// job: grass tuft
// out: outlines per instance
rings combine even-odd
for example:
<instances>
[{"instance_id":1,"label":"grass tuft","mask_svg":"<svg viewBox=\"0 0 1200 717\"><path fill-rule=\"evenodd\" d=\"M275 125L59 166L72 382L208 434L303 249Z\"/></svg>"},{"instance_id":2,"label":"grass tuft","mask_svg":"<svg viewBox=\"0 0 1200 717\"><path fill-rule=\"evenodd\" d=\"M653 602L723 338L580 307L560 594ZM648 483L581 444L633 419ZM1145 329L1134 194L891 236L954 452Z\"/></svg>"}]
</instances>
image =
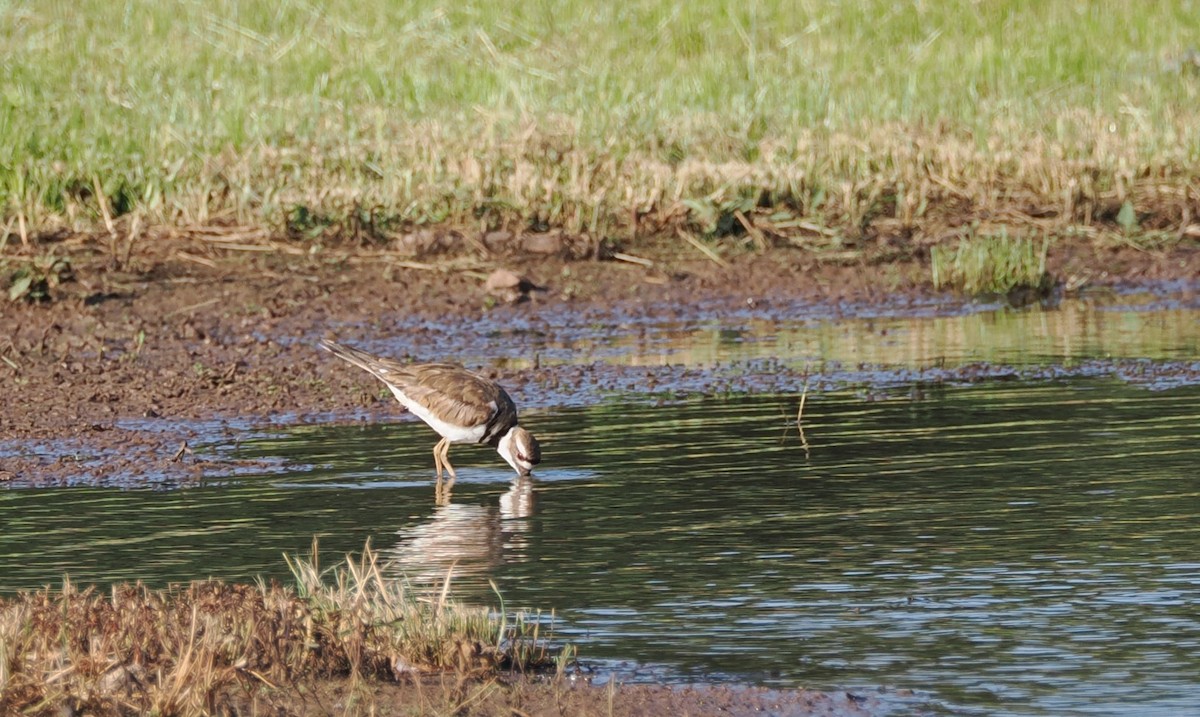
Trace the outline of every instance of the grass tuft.
<instances>
[{"instance_id":1,"label":"grass tuft","mask_svg":"<svg viewBox=\"0 0 1200 717\"><path fill-rule=\"evenodd\" d=\"M59 591L47 589L0 601L0 714L211 714L226 711L231 694L280 689L304 678L396 679L425 672L450 670L462 677L491 677L503 669L522 670L553 669L557 662L538 633L536 615L508 620L483 608L463 605L449 598L450 577L436 594L410 589L401 578L386 577L371 547L325 572L319 570L316 546L308 558L286 558L297 582L294 588L261 582L251 585L206 581L156 591L140 584L116 585L107 594L92 587L81 590L66 580Z\"/></svg>"},{"instance_id":2,"label":"grass tuft","mask_svg":"<svg viewBox=\"0 0 1200 717\"><path fill-rule=\"evenodd\" d=\"M1045 238L1039 242L1026 238L1009 237L1006 231L996 236L985 236L961 239L955 248L936 246L931 249L932 281L936 289L950 288L970 295L981 296L1008 295L1026 295L1043 296L1053 288L1054 278L1046 271L1046 260L1049 241Z\"/></svg>"},{"instance_id":3,"label":"grass tuft","mask_svg":"<svg viewBox=\"0 0 1200 717\"><path fill-rule=\"evenodd\" d=\"M284 556L296 582L297 590L318 620L336 627L354 673L383 674L420 670L448 670L489 673L499 669L526 671L547 667L554 661L545 642L540 639L540 616L519 613L510 621L502 608L498 615L485 607L468 606L450 599L452 571L448 572L441 587L435 593L411 587L404 578L385 575L376 554L368 545L357 559L350 557L327 571L320 571L316 544L308 559Z\"/></svg>"}]
</instances>

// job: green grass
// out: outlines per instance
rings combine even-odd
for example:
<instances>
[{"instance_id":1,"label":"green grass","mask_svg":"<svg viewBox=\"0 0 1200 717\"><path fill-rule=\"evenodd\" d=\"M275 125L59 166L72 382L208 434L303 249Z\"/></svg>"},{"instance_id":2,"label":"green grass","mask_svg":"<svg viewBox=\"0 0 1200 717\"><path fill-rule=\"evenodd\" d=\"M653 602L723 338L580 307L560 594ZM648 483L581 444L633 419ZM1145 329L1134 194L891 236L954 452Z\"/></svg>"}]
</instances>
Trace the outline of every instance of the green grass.
<instances>
[{"instance_id":1,"label":"green grass","mask_svg":"<svg viewBox=\"0 0 1200 717\"><path fill-rule=\"evenodd\" d=\"M950 288L972 295L1006 295L1015 291L1032 292L1034 296L1044 294L1053 287L1054 279L1047 273L1046 260L1049 242L1002 235L960 239L956 247L933 247L931 251L931 269L935 289Z\"/></svg>"},{"instance_id":2,"label":"green grass","mask_svg":"<svg viewBox=\"0 0 1200 717\"><path fill-rule=\"evenodd\" d=\"M888 0L666 3L500 2L233 0L0 1L0 190L5 234L105 228L127 214L149 225L245 224L290 230L296 236L365 231L377 237L415 225L449 222L466 227L555 227L621 237L677 228L717 235L742 232L738 211L769 235L818 246L828 239L796 224L832 227L852 238L873 222L907 228L1011 206L1053 212L1062 225L1112 222L1126 200L1159 227L1183 221L1186 199L1168 190L1195 180L1200 156L1200 70L1188 50L1200 45L1200 2L1191 0L1065 2Z\"/></svg>"}]
</instances>

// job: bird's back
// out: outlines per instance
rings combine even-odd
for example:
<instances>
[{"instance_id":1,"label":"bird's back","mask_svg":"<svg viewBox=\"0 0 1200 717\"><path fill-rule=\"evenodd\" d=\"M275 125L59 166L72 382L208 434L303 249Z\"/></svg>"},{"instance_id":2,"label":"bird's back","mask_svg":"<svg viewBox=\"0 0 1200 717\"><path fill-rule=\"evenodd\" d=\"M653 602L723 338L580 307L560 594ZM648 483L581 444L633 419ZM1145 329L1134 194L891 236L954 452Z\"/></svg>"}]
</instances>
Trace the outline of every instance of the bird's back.
<instances>
[{"instance_id":1,"label":"bird's back","mask_svg":"<svg viewBox=\"0 0 1200 717\"><path fill-rule=\"evenodd\" d=\"M447 435L436 423L465 428L482 428L478 442L493 444L517 423L517 411L511 398L497 383L453 363L424 363L408 364L380 357L324 339L320 345L344 360L373 374L387 385L401 402L442 434Z\"/></svg>"},{"instance_id":2,"label":"bird's back","mask_svg":"<svg viewBox=\"0 0 1200 717\"><path fill-rule=\"evenodd\" d=\"M422 405L441 420L463 426L487 425L489 429L494 425L497 431L496 438L517 423L517 413L513 401L499 385L456 364L430 363L426 364L410 364L388 373L386 380L410 399ZM489 442L492 438L490 429L480 442Z\"/></svg>"}]
</instances>

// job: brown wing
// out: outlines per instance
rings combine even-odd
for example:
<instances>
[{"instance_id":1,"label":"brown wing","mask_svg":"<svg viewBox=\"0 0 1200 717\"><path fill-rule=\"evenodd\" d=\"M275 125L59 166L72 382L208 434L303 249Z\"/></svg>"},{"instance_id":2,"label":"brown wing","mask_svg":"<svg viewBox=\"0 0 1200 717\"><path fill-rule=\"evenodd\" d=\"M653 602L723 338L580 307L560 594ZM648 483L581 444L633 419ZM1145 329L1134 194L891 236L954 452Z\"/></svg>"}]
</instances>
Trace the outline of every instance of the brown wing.
<instances>
[{"instance_id":1,"label":"brown wing","mask_svg":"<svg viewBox=\"0 0 1200 717\"><path fill-rule=\"evenodd\" d=\"M392 383L414 401L419 402L442 420L459 425L479 425L493 422L494 418L508 414L515 416L515 409L509 396L495 383L454 364L414 364L389 367L383 378Z\"/></svg>"},{"instance_id":2,"label":"brown wing","mask_svg":"<svg viewBox=\"0 0 1200 717\"><path fill-rule=\"evenodd\" d=\"M488 424L484 442L495 441L517 422L517 413L512 400L499 385L456 364L444 363L410 364L376 356L330 341L322 341L320 345L343 359L371 373L381 380L396 387L410 399L419 403L446 422L466 426Z\"/></svg>"}]
</instances>

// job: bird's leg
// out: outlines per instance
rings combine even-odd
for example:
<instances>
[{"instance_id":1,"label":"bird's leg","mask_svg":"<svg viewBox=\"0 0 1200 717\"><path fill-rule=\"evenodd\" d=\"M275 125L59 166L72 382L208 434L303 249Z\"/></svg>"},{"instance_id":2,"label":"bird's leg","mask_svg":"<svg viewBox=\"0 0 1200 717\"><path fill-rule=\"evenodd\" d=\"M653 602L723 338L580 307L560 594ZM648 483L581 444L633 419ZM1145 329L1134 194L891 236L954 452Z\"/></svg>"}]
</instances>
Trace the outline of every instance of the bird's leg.
<instances>
[{"instance_id":1,"label":"bird's leg","mask_svg":"<svg viewBox=\"0 0 1200 717\"><path fill-rule=\"evenodd\" d=\"M444 438L433 448L433 452L435 464L437 484L440 485L443 477L443 466L441 454L441 451L445 444L448 444L448 440Z\"/></svg>"},{"instance_id":2,"label":"bird's leg","mask_svg":"<svg viewBox=\"0 0 1200 717\"><path fill-rule=\"evenodd\" d=\"M449 480L448 485L453 485L453 484L457 477L456 472L449 460L448 456L451 445L449 439L444 439L444 447L441 453L441 461L449 474Z\"/></svg>"}]
</instances>

